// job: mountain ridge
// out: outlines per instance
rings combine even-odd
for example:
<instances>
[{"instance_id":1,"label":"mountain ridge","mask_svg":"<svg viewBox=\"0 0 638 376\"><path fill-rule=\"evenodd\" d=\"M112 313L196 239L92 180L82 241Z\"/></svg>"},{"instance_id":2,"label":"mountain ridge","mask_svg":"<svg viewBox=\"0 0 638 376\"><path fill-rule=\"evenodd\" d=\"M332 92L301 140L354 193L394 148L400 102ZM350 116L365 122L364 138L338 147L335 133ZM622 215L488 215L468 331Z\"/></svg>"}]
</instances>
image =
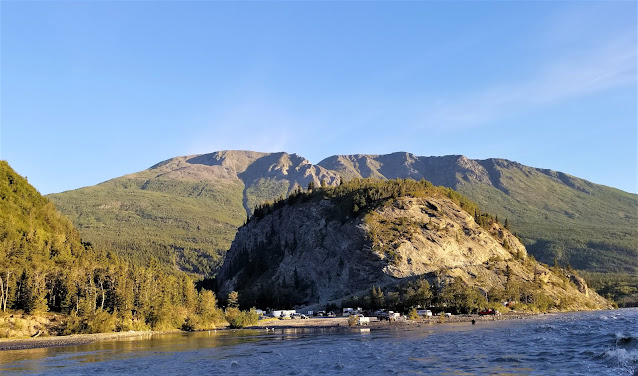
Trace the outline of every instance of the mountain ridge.
<instances>
[{"instance_id":1,"label":"mountain ridge","mask_svg":"<svg viewBox=\"0 0 638 376\"><path fill-rule=\"evenodd\" d=\"M338 155L327 157L315 165L297 154L227 150L210 153L171 158L156 164L145 170L113 179L100 184L48 196L69 216L85 238L96 243L133 253L148 245L168 263L185 270L208 275L214 274L237 229L257 205L283 197L310 184L334 186L343 180L366 178L389 179L401 178L422 179L457 190L474 200L484 209L510 221L514 231L518 232L531 253L543 262L552 263L555 257L562 265L571 264L574 268L600 272L638 272L638 246L634 245L638 231L638 195L600 185L557 171L535 168L501 158L474 160L461 155L422 157L410 153ZM136 239L134 228L149 228L153 234L146 239ZM153 219L164 221L165 225L157 226Z\"/></svg>"}]
</instances>

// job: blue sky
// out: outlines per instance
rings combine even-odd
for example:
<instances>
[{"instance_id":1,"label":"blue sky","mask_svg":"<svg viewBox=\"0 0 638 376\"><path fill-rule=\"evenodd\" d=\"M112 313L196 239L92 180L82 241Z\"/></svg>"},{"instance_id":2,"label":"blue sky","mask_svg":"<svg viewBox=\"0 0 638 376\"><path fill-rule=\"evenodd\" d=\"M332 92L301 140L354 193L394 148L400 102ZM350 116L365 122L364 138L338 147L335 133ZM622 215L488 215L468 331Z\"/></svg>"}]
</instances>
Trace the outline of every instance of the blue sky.
<instances>
[{"instance_id":1,"label":"blue sky","mask_svg":"<svg viewBox=\"0 0 638 376\"><path fill-rule=\"evenodd\" d=\"M357 2L289 2L1 1L0 156L44 194L90 185L147 168L170 157L231 149L296 152L314 163L334 154L376 154L405 151L424 156L462 154L472 158L502 157L535 167L549 168L631 192L637 192L637 10L635 1Z\"/></svg>"}]
</instances>

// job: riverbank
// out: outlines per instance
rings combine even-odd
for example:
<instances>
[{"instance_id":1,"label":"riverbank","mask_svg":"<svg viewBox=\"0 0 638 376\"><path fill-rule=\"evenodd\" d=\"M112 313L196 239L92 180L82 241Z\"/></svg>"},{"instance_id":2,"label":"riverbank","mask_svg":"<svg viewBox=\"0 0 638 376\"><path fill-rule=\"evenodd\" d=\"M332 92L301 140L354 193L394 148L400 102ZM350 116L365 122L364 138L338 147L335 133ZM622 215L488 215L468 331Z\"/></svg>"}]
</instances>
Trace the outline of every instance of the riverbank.
<instances>
[{"instance_id":1,"label":"riverbank","mask_svg":"<svg viewBox=\"0 0 638 376\"><path fill-rule=\"evenodd\" d=\"M177 330L168 332L146 331L137 331L93 334L80 334L65 336L51 336L34 338L0 339L0 351L7 350L15 350L54 347L84 345L98 341L113 340L138 337L145 338L154 335L170 333L178 333L182 331ZM520 312L510 312L499 316L457 315L446 317L427 317L412 321L403 319L391 322L387 321L378 321L374 317L366 327L373 329L430 324L460 323L464 322L471 323L472 319L478 323L487 321L514 320L529 318L539 314ZM287 319L283 320L275 319L260 320L257 325L245 329L269 330L297 328L323 328L348 327L348 317L316 317L307 319ZM224 330L224 327L217 330Z\"/></svg>"},{"instance_id":2,"label":"riverbank","mask_svg":"<svg viewBox=\"0 0 638 376\"><path fill-rule=\"evenodd\" d=\"M77 334L65 336L55 336L32 338L4 339L0 339L0 351L7 350L16 350L40 348L68 346L85 345L98 341L137 337L143 338L148 337L154 334L158 334L161 332L145 331L132 331L130 332L98 333L99 334Z\"/></svg>"},{"instance_id":3,"label":"riverbank","mask_svg":"<svg viewBox=\"0 0 638 376\"><path fill-rule=\"evenodd\" d=\"M90 345L0 352L0 374L9 376L31 374L87 375L102 374L145 375L219 374L248 375L258 373L266 375L320 373L347 376L362 374L522 374L579 376L588 374L605 376L634 375L637 369L634 328L638 327L638 308L609 311L555 313L492 321L450 323L410 324L379 328L342 327L321 329L225 330L154 335L147 337L95 342Z\"/></svg>"},{"instance_id":4,"label":"riverbank","mask_svg":"<svg viewBox=\"0 0 638 376\"><path fill-rule=\"evenodd\" d=\"M476 315L455 315L448 317L444 317L436 316L420 318L416 320L408 320L402 319L391 322L384 320L380 321L375 318L371 318L370 323L366 326L370 328L380 328L384 327L413 325L426 323L437 324L470 322L474 320L477 322L507 320L517 320L535 316L539 313L517 312L510 312L499 316L488 315L484 316ZM318 328L341 327L348 327L348 317L316 317L307 319L283 319L285 320L271 319L261 320L257 325L249 327L251 329L277 329L300 328Z\"/></svg>"}]
</instances>

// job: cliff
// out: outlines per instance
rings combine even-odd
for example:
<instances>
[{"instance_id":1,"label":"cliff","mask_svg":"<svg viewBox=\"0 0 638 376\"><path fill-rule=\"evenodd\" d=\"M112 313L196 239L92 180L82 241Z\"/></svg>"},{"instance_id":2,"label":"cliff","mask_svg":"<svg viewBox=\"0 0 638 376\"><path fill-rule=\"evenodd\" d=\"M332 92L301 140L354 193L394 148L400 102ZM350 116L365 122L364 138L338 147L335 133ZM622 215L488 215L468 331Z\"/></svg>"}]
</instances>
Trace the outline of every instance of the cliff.
<instances>
[{"instance_id":1,"label":"cliff","mask_svg":"<svg viewBox=\"0 0 638 376\"><path fill-rule=\"evenodd\" d=\"M503 299L508 288L516 301L532 304L542 297L546 306L561 309L606 308L607 302L581 285L573 283L567 271L545 266L530 258L521 242L492 216L476 212L477 206L452 190L434 187L427 182L400 180L386 182L363 180L298 195L267 208L239 230L218 275L221 297L233 290L239 291L245 305L321 305L331 302L337 303L366 295L374 286L390 294L421 278L427 280L435 296L454 284L488 297Z\"/></svg>"}]
</instances>

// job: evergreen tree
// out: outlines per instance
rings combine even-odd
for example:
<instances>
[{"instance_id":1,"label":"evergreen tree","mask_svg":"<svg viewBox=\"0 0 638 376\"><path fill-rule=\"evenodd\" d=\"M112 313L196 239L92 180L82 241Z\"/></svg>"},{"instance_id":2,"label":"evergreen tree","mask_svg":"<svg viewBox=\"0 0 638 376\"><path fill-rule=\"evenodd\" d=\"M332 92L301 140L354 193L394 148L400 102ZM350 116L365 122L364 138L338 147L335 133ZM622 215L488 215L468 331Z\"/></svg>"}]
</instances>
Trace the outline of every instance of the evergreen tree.
<instances>
[{"instance_id":1,"label":"evergreen tree","mask_svg":"<svg viewBox=\"0 0 638 376\"><path fill-rule=\"evenodd\" d=\"M236 308L240 307L239 306L239 296L238 292L234 291L230 292L227 299L227 307Z\"/></svg>"}]
</instances>

